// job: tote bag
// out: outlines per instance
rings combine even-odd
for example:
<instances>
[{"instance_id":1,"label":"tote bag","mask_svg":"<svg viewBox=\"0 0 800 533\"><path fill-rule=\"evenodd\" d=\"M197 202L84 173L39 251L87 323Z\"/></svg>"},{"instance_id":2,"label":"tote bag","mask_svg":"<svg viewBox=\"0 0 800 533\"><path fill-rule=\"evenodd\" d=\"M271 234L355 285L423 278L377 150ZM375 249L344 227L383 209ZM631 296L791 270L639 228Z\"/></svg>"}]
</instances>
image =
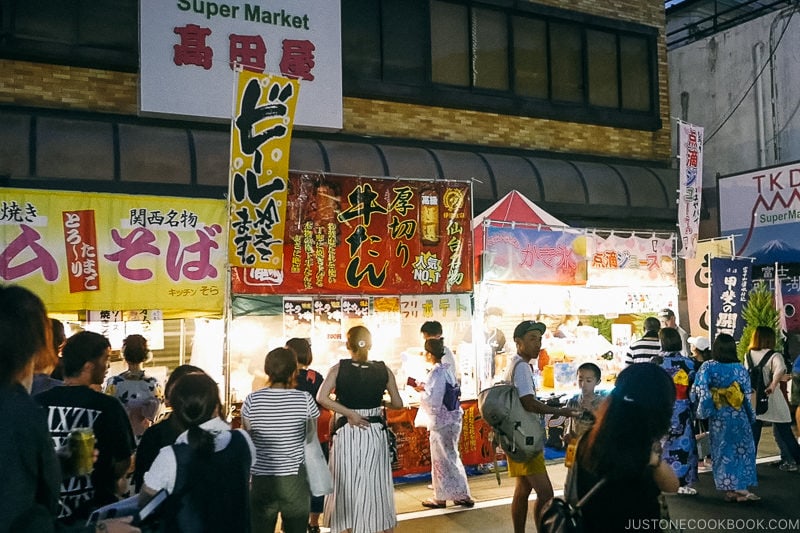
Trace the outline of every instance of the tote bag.
<instances>
[{"instance_id":1,"label":"tote bag","mask_svg":"<svg viewBox=\"0 0 800 533\"><path fill-rule=\"evenodd\" d=\"M322 496L333 492L333 483L327 462L322 451L320 443L317 436L316 425L312 419L307 422L305 445L304 443L306 473L307 472L311 494L314 496Z\"/></svg>"}]
</instances>

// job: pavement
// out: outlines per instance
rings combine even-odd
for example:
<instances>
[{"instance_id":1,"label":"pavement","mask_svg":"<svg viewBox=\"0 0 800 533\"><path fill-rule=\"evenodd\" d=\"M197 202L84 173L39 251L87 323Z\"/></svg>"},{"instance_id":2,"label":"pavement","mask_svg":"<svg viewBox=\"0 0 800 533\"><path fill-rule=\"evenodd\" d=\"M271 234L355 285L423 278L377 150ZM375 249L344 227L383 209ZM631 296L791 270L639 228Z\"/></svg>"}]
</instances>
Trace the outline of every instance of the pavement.
<instances>
[{"instance_id":1,"label":"pavement","mask_svg":"<svg viewBox=\"0 0 800 533\"><path fill-rule=\"evenodd\" d=\"M763 498L758 502L736 503L725 502L722 493L715 490L712 473L701 473L696 495L666 495L671 523L661 527L688 533L718 531L800 531L800 472L784 472L772 465L780 458L771 431L765 430L762 436L758 456L758 475L759 485L751 490ZM413 483L404 483L395 485L395 498L399 522L395 533L436 532L458 533L463 532L511 532L510 505L515 481L502 471L499 486L494 472L469 476L470 489L476 505L470 509L450 506L444 509L424 509L420 503L432 495L428 479ZM562 460L548 461L548 470L556 495L562 495L566 471ZM537 531L530 514L527 526L529 532Z\"/></svg>"}]
</instances>

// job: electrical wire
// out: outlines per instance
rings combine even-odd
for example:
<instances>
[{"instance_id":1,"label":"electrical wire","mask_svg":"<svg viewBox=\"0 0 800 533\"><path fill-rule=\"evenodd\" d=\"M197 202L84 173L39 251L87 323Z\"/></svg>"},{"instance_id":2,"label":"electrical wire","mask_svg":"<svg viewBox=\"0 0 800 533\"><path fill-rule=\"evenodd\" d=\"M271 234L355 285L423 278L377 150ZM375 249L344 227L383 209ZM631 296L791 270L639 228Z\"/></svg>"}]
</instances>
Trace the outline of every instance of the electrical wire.
<instances>
[{"instance_id":1,"label":"electrical wire","mask_svg":"<svg viewBox=\"0 0 800 533\"><path fill-rule=\"evenodd\" d=\"M705 136L704 144L708 143L722 128L739 108L762 75L766 68L771 62L784 36L790 25L792 19L794 15L800 7L794 7L774 47L771 51L765 62L753 80L753 81L733 108L729 112L723 121L715 128L711 134Z\"/></svg>"}]
</instances>

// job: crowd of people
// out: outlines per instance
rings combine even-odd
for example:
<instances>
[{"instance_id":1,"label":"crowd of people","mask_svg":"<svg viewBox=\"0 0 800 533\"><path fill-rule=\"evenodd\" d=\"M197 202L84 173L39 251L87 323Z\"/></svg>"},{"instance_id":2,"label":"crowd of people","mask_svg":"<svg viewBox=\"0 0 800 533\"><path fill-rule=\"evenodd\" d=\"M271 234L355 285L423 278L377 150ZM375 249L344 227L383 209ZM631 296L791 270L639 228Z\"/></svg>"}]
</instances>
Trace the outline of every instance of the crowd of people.
<instances>
[{"instance_id":1,"label":"crowd of people","mask_svg":"<svg viewBox=\"0 0 800 533\"><path fill-rule=\"evenodd\" d=\"M324 375L313 369L311 344L297 337L265 354L265 385L249 394L242 404L242 429L230 427L217 383L200 368L183 364L172 371L163 389L142 367L150 355L144 336L127 336L122 351L128 371L106 380L112 346L105 336L85 330L65 338L63 326L47 317L45 306L35 294L18 286L1 286L0 291L0 413L9 438L0 439L0 479L15 481L0 483L0 531L140 531L130 518L90 520L92 512L132 493L140 508L163 493L168 495L158 512L162 532L276 531L278 522L285 533L318 533L323 526L334 532L392 532L397 524L392 473L391 434L384 409L404 407L393 372L383 362L370 359L373 337L365 326L354 326L345 334L349 357L340 360ZM596 393L602 370L591 362L577 368L578 393L562 408L538 400L534 368L547 325L531 319L519 323L512 334L516 352L510 356L503 378L516 388L523 408L535 418L547 414L569 417L564 439L573 447L578 496L592 494L583 509L585 531L623 530L635 520L657 520L662 513L661 493L697 494L698 472L708 454L716 488L727 502L747 502L761 499L750 490L758 484L755 460L762 424L769 421L782 455L781 470L797 471L800 449L791 429L789 404L780 386L788 372L771 327L757 327L742 365L732 336L722 333L711 343L669 325L674 313L645 319L643 338L633 342L610 395ZM421 328L429 373L413 386L420 394L419 415L429 431L432 497L421 502L427 508L475 505L458 448L463 422L458 375L438 321L428 321ZM530 492L537 492L532 515L538 524L543 506L555 496L542 451L525 461L508 460L508 475L515 479L510 518L515 533L525 532ZM94 453L89 471L77 471L72 441L76 431L92 429ZM756 415L749 369L761 368L769 397L769 409ZM307 470L303 445L318 439L328 465ZM313 495L308 478L321 470L331 477L332 492ZM699 451L698 441L708 438L709 451Z\"/></svg>"}]
</instances>

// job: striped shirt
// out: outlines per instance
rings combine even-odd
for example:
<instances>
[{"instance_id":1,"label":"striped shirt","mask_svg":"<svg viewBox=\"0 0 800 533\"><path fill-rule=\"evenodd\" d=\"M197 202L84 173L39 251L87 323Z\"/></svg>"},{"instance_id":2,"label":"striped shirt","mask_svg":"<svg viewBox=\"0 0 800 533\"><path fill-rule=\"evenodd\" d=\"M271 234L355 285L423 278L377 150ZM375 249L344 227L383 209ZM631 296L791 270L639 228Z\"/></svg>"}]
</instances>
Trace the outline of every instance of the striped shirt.
<instances>
[{"instance_id":1,"label":"striped shirt","mask_svg":"<svg viewBox=\"0 0 800 533\"><path fill-rule=\"evenodd\" d=\"M630 344L629 348L625 356L624 361L626 366L636 363L650 362L651 358L658 355L661 351L661 345L658 337L648 337L646 336Z\"/></svg>"},{"instance_id":2,"label":"striped shirt","mask_svg":"<svg viewBox=\"0 0 800 533\"><path fill-rule=\"evenodd\" d=\"M250 469L253 475L267 475L280 476L297 475L300 466L304 461L304 444L307 420L319 418L319 411L316 403L307 392L294 389L280 389L267 387L249 394L245 400L242 409L242 417L248 422L250 434L256 449L256 464Z\"/></svg>"}]
</instances>

